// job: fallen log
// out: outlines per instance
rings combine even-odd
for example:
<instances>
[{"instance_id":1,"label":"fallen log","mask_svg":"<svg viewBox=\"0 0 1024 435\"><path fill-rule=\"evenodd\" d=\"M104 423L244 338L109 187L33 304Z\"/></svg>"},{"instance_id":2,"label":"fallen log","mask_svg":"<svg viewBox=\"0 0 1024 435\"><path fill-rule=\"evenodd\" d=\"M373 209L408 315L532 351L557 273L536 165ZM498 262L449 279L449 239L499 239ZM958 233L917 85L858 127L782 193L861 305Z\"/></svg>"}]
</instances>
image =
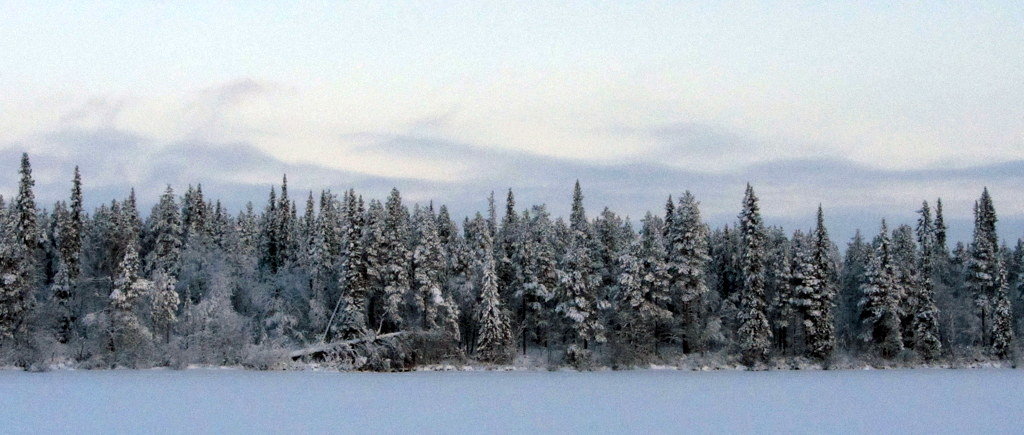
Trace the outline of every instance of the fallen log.
<instances>
[{"instance_id":1,"label":"fallen log","mask_svg":"<svg viewBox=\"0 0 1024 435\"><path fill-rule=\"evenodd\" d=\"M344 346L351 346L362 343L370 343L382 340L399 337L410 333L407 331L399 331L397 332L387 333L379 335L375 334L353 339L341 340L309 347L291 352L289 356L293 360L298 360L304 357L311 357L325 354L338 349Z\"/></svg>"}]
</instances>

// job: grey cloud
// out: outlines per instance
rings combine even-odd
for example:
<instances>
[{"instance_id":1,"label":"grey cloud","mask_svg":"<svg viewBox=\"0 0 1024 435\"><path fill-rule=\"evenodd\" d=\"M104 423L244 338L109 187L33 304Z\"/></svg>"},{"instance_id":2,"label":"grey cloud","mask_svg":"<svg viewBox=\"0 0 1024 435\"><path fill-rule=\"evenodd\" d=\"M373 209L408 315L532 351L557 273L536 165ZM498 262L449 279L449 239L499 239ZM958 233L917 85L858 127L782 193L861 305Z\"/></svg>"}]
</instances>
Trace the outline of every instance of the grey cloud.
<instances>
[{"instance_id":1,"label":"grey cloud","mask_svg":"<svg viewBox=\"0 0 1024 435\"><path fill-rule=\"evenodd\" d=\"M591 216L606 205L637 220L649 209L659 214L668 195L690 190L703 202L706 217L714 226L734 222L745 182L750 181L761 194L767 222L792 229L809 227L814 221L811 213L794 215L780 210L780 202L823 203L836 240L845 240L858 227L873 235L881 218L888 217L893 223L912 223L919 202L878 204L861 203L829 205L853 187L883 192L896 182L924 183L963 179L973 186L970 195L987 183L1018 185L1024 180L1024 160L969 168L902 171L873 169L837 159L793 160L762 163L729 173L700 173L662 164L642 162L603 164L542 156L513 150L484 148L430 137L365 133L348 138L367 143L361 149L429 159L459 159L474 172L466 182L440 182L414 178L382 177L309 164L284 163L246 143L217 143L190 141L161 145L132 133L106 129L93 131L67 130L44 136L51 146L32 156L38 179L38 196L44 205L66 197L73 165L81 164L89 202L94 205L125 195L132 184L138 189L142 204L152 204L167 183L180 191L189 184L203 183L204 191L237 211L249 200L261 206L271 185L279 184L281 175L287 173L293 194L304 196L306 191L329 188L337 192L351 187L370 197L382 198L394 185L411 201L447 203L457 216L485 209L487 195L493 190L502 202L506 188L515 190L520 207L546 202L555 214L567 214L572 183L577 179L582 182ZM1017 238L1024 229L1024 217L1011 199L996 197L997 205L1008 204L1000 209L1000 227L1005 237ZM16 144L0 150L0 173L9 175L0 180L0 189L8 195L13 194L20 148ZM952 239L966 239L970 234L969 210L948 206Z\"/></svg>"}]
</instances>

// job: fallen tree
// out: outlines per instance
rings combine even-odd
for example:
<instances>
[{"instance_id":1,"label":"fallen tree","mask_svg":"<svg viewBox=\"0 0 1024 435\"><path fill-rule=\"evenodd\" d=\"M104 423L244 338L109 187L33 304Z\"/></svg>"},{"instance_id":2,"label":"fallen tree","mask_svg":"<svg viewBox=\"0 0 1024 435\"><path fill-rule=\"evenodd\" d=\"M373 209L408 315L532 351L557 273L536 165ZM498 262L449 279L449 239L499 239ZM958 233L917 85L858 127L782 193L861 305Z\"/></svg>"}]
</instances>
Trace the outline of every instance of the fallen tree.
<instances>
[{"instance_id":1,"label":"fallen tree","mask_svg":"<svg viewBox=\"0 0 1024 435\"><path fill-rule=\"evenodd\" d=\"M358 344L378 341L409 334L407 330L377 335L374 334L352 339L334 341L329 343L325 343L297 350L290 353L291 360L297 360L304 358L314 358L312 359L322 358L327 354L337 351L346 347L350 347Z\"/></svg>"},{"instance_id":2,"label":"fallen tree","mask_svg":"<svg viewBox=\"0 0 1024 435\"><path fill-rule=\"evenodd\" d=\"M340 369L347 370L380 371L402 371L411 369L420 364L429 364L462 359L463 355L457 344L446 333L429 331L399 331L385 334L371 334L361 337L321 344L293 351L289 355L293 361L322 362L335 365Z\"/></svg>"}]
</instances>

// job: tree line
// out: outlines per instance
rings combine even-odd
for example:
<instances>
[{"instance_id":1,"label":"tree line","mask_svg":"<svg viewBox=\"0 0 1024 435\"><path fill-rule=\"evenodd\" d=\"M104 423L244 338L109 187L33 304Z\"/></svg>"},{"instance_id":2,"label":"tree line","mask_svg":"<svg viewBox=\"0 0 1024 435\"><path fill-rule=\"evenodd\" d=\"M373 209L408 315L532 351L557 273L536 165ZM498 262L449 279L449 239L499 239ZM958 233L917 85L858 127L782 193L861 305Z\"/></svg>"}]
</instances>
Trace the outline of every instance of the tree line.
<instances>
[{"instance_id":1,"label":"tree line","mask_svg":"<svg viewBox=\"0 0 1024 435\"><path fill-rule=\"evenodd\" d=\"M201 186L189 186L180 197L169 185L145 219L139 212L134 193L86 212L78 167L73 174L69 198L47 209L36 206L30 157L22 155L18 195L7 205L0 196L0 359L19 366L127 367L196 364L271 366L290 350L343 342L348 368L387 369L434 360L467 360L508 365L521 355L543 355L550 363L586 367L594 363L631 366L688 355L761 367L776 359L801 358L827 365L839 356L877 362L930 363L968 358L993 360L1013 358L1015 330L1020 327L1024 242L1011 249L997 238L995 208L986 188L974 206L975 226L972 242L948 247L941 200L921 203L916 226L880 224L878 233L867 238L858 231L842 253L829 236L821 206L813 229L788 233L763 221L754 188L747 185L736 223L712 229L702 220L699 201L688 191L666 201L663 213L647 213L638 224L607 209L590 219L579 182L574 187L569 220L552 216L543 204L519 209L510 189L501 214L492 193L487 211L457 222L443 205L406 205L395 188L385 200L365 199L355 191L308 193L301 214L284 178L259 211L251 202L235 215L204 195ZM407 336L401 344L373 342L377 336ZM339 357L338 348L324 348L321 358ZM401 349L381 354L380 346Z\"/></svg>"}]
</instances>

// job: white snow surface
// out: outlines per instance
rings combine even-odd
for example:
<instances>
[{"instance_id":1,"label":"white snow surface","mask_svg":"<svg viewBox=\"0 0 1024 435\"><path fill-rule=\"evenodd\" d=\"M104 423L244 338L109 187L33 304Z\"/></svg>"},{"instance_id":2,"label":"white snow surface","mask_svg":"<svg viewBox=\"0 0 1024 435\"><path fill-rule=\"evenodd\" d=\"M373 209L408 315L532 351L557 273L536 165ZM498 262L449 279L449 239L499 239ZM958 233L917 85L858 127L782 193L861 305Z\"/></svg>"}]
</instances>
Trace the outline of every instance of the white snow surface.
<instances>
[{"instance_id":1,"label":"white snow surface","mask_svg":"<svg viewBox=\"0 0 1024 435\"><path fill-rule=\"evenodd\" d=\"M194 369L190 370L102 371L63 370L41 373L0 370L0 433L19 433L527 433L1019 433L1024 430L1024 371L1007 369L949 370L945 369L745 372L741 371L694 372L670 370L602 371L598 372L484 371L386 373L356 373L301 371L263 372L228 369Z\"/></svg>"}]
</instances>

